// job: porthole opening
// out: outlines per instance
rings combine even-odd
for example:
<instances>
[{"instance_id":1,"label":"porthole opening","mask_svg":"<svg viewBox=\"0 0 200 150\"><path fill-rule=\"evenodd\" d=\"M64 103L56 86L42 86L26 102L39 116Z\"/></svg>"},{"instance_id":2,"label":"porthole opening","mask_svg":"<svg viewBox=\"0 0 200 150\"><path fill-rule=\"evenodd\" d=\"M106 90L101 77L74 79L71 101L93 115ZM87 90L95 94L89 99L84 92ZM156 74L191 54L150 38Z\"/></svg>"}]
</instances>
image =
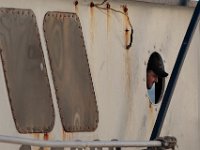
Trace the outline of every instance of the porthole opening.
<instances>
[{"instance_id":1,"label":"porthole opening","mask_svg":"<svg viewBox=\"0 0 200 150\"><path fill-rule=\"evenodd\" d=\"M165 83L165 77L169 76L168 75L164 68L164 64L162 59L159 53L155 52L153 52L149 58L146 71L146 84L148 96L151 102L151 103L155 104L159 103L160 100L163 94Z\"/></svg>"}]
</instances>

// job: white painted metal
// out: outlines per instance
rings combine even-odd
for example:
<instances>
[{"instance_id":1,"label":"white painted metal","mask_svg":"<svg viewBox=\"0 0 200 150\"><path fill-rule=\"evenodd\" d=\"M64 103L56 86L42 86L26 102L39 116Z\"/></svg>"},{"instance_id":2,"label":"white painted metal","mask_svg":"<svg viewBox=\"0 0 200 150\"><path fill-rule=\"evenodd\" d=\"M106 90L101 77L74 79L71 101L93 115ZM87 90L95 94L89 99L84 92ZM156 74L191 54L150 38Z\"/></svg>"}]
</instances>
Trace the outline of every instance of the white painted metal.
<instances>
[{"instance_id":1,"label":"white painted metal","mask_svg":"<svg viewBox=\"0 0 200 150\"><path fill-rule=\"evenodd\" d=\"M36 16L43 50L47 67L52 92L55 111L55 125L53 131L48 134L49 140L63 140L63 141L80 139L89 141L98 139L103 140L119 139L120 140L148 140L150 136L160 105L154 105L150 103L147 95L146 82L146 64L151 53L155 51L159 52L164 61L165 68L170 75L179 49L190 20L194 8L175 6L170 6L131 1L109 1L112 8L122 11L122 5L127 5L129 17L134 29L133 45L128 52L125 48L125 31L127 24L126 17L119 13L111 11L102 10L95 8L90 8L90 0L81 0L75 9L74 0L8 0L0 0L0 7L19 8L32 9ZM99 125L95 132L64 133L62 128L54 88L43 31L43 18L47 11L53 11L76 12L80 19L82 26L89 62L96 95L99 112ZM200 64L200 26L198 23L198 27L194 35L173 96L161 135L163 136L172 135L176 137L178 142L178 149L184 150L193 149L200 149L199 140L200 142L200 97L199 93L200 87L199 72ZM44 134L30 134L22 135L17 132L12 116L3 74L2 67L0 64L0 93L1 97L0 104L0 117L1 123L0 130L0 134L24 137L32 137L35 139L45 139ZM19 146L15 146L7 144L0 144L0 149L8 150L13 149L19 149ZM166 84L170 78L166 77ZM33 147L34 150L39 149L38 147ZM99 3L100 1L93 1Z\"/></svg>"},{"instance_id":2,"label":"white painted metal","mask_svg":"<svg viewBox=\"0 0 200 150\"><path fill-rule=\"evenodd\" d=\"M33 146L50 147L75 147L80 148L99 147L158 147L162 146L162 143L159 141L56 141L48 140L50 141L32 139L28 138L13 137L11 136L0 135L0 142L4 143L17 144L29 145Z\"/></svg>"}]
</instances>

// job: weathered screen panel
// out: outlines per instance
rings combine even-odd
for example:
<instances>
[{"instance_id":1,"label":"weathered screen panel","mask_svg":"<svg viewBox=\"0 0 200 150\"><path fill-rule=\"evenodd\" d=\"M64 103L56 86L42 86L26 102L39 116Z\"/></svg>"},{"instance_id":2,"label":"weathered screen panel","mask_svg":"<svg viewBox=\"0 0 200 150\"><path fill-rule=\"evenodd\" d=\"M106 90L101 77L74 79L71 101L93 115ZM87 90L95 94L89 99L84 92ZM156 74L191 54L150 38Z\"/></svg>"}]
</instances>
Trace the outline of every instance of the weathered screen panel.
<instances>
[{"instance_id":1,"label":"weathered screen panel","mask_svg":"<svg viewBox=\"0 0 200 150\"><path fill-rule=\"evenodd\" d=\"M73 132L86 131L93 131L97 128L98 120L98 113L95 95L94 91L87 58L82 31L79 19L76 14L71 13L49 12L45 15L44 24L44 28L45 36L51 64L54 81L58 103L62 124L65 131Z\"/></svg>"},{"instance_id":2,"label":"weathered screen panel","mask_svg":"<svg viewBox=\"0 0 200 150\"><path fill-rule=\"evenodd\" d=\"M21 133L48 132L52 130L54 123L54 112L49 83L41 45L38 30L36 23L36 19L34 13L30 10L0 8L0 47L2 51L1 55L5 77L6 79L9 98L14 119L17 130Z\"/></svg>"},{"instance_id":3,"label":"weathered screen panel","mask_svg":"<svg viewBox=\"0 0 200 150\"><path fill-rule=\"evenodd\" d=\"M31 150L31 146L27 145L23 145L18 149L21 150Z\"/></svg>"}]
</instances>

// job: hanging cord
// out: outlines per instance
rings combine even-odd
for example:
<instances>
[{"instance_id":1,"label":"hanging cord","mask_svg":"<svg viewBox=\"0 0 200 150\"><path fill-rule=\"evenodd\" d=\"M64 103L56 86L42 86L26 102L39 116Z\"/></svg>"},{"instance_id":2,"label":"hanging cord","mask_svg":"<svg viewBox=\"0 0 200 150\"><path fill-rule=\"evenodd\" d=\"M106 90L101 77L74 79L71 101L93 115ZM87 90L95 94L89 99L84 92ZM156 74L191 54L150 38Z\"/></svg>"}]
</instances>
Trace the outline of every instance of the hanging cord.
<instances>
[{"instance_id":1,"label":"hanging cord","mask_svg":"<svg viewBox=\"0 0 200 150\"><path fill-rule=\"evenodd\" d=\"M104 3L108 1L109 0L104 0L103 2L98 4L94 4L94 6L100 6L104 4Z\"/></svg>"},{"instance_id":2,"label":"hanging cord","mask_svg":"<svg viewBox=\"0 0 200 150\"><path fill-rule=\"evenodd\" d=\"M128 21L128 23L131 29L130 40L129 44L127 45L126 46L127 51L129 48L130 50L131 45L132 47L133 38L133 34L134 32L133 27L130 21L130 19L128 15L128 14L125 13L119 10L117 10L113 8L109 7L111 6L107 7L101 7L101 5L102 5L109 0L104 0L103 2L98 4L94 4L93 6L99 9L106 10L110 9L111 10L114 12L120 13L126 16Z\"/></svg>"}]
</instances>

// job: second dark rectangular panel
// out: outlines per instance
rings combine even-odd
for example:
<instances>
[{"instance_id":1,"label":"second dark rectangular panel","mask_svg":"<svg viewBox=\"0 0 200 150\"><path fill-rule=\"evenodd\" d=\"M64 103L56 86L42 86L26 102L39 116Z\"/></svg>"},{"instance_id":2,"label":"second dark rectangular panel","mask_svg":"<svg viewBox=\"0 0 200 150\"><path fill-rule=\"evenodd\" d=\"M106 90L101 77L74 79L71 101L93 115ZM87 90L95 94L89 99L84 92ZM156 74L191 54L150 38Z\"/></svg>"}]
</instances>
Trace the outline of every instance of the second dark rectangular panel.
<instances>
[{"instance_id":1,"label":"second dark rectangular panel","mask_svg":"<svg viewBox=\"0 0 200 150\"><path fill-rule=\"evenodd\" d=\"M51 66L58 103L62 124L65 131L70 132L90 131L94 131L97 127L98 123L98 113L95 95L91 76L88 62L87 58L86 49L84 45L84 41L81 26L79 19L76 14L72 13L52 12L48 12L45 17L44 22L44 30Z\"/></svg>"}]
</instances>

